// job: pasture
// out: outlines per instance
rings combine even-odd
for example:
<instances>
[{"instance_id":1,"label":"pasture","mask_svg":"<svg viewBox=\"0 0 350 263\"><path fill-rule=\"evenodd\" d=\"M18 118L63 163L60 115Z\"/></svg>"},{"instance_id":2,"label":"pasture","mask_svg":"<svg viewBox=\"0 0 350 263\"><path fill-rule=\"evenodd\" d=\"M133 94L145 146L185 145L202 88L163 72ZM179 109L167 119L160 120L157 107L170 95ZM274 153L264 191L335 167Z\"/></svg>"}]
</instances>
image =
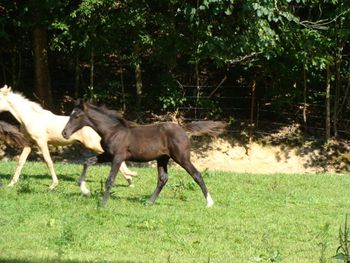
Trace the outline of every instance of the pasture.
<instances>
[{"instance_id":1,"label":"pasture","mask_svg":"<svg viewBox=\"0 0 350 263\"><path fill-rule=\"evenodd\" d=\"M339 243L338 238L339 226L344 224L345 216L350 210L350 175L321 174L313 175L289 174L260 175L210 171L204 172L203 176L215 203L213 207L207 208L201 190L184 171L176 166L170 167L168 183L153 206L149 206L146 202L155 188L157 179L155 168L135 168L139 175L134 181L136 188L128 188L125 181L119 174L116 180L116 185L112 190L110 199L105 208L98 208L101 197L101 182L105 181L109 171L109 166L92 166L86 179L93 195L89 197L82 196L76 182L82 169L81 165L56 163L55 167L60 181L58 188L53 191L48 190L51 180L45 163L29 162L23 168L21 180L14 188L4 187L0 189L0 262L7 262L332 262ZM4 185L8 184L15 168L15 162L0 162L0 177Z\"/></svg>"}]
</instances>

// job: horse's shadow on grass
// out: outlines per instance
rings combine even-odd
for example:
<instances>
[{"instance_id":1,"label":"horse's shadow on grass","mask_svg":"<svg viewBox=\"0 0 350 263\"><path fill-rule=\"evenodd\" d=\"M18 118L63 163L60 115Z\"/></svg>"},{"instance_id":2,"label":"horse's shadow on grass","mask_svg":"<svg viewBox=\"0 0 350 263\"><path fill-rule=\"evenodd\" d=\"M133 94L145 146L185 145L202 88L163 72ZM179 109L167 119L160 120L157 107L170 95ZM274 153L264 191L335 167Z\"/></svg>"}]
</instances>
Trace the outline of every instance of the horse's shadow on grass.
<instances>
[{"instance_id":1,"label":"horse's shadow on grass","mask_svg":"<svg viewBox=\"0 0 350 263\"><path fill-rule=\"evenodd\" d=\"M32 260L14 259L4 259L0 257L0 262L5 263L34 263L38 262L55 263L82 263L80 262L90 263L97 262L95 261L90 261L72 260L63 260L58 258L50 259L38 259ZM103 262L116 263L135 263L135 261L117 260L106 260Z\"/></svg>"},{"instance_id":2,"label":"horse's shadow on grass","mask_svg":"<svg viewBox=\"0 0 350 263\"><path fill-rule=\"evenodd\" d=\"M29 193L38 192L38 189L34 190L34 185L39 186L44 186L48 187L50 185L49 181L51 181L51 176L47 174L30 174L23 173L19 178L19 179L15 186L14 186L18 193ZM59 181L63 182L65 181L70 183L68 184L71 184L78 185L78 181L79 175L75 174L68 174L70 175L65 175L59 176ZM9 184L11 180L13 175L12 174L4 173L0 173L0 190L5 188Z\"/></svg>"},{"instance_id":3,"label":"horse's shadow on grass","mask_svg":"<svg viewBox=\"0 0 350 263\"><path fill-rule=\"evenodd\" d=\"M148 204L148 200L149 200L151 195L144 194L144 195L135 196L131 197L125 197L121 199L124 199L132 203L135 203Z\"/></svg>"},{"instance_id":4,"label":"horse's shadow on grass","mask_svg":"<svg viewBox=\"0 0 350 263\"><path fill-rule=\"evenodd\" d=\"M103 196L104 188L100 188L96 187L97 188L93 188L88 184L92 182L87 181L88 185L88 189L89 188L91 192L90 195L86 196L86 198L90 198L101 197ZM69 198L70 197L85 196L79 191L77 192L65 192L64 195ZM112 188L118 189L119 188L129 188L129 186L120 184L116 185ZM111 195L112 199L114 197L112 195L115 195L115 198L118 199L119 199L117 190L116 193L114 190L111 194ZM77 188L79 187L78 184L78 180L76 183ZM104 186L104 181L103 184Z\"/></svg>"},{"instance_id":5,"label":"horse's shadow on grass","mask_svg":"<svg viewBox=\"0 0 350 263\"><path fill-rule=\"evenodd\" d=\"M22 173L19 178L18 184L19 183L24 180L32 180L30 179L44 180L51 179L51 175L47 174L48 173L34 174L30 174ZM77 174L65 174L61 175L58 175L58 180L61 181L77 182L78 181L79 175ZM10 181L12 178L13 174L5 173L1 173L0 171L0 180L6 180Z\"/></svg>"}]
</instances>

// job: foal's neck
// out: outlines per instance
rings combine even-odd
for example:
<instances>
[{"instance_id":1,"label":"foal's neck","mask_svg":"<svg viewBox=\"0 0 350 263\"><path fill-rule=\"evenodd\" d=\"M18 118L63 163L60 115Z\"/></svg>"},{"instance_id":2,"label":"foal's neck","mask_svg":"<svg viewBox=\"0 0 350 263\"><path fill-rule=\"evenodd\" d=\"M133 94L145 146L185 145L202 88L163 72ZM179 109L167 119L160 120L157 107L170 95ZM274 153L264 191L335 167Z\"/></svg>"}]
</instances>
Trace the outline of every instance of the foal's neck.
<instances>
[{"instance_id":1,"label":"foal's neck","mask_svg":"<svg viewBox=\"0 0 350 263\"><path fill-rule=\"evenodd\" d=\"M8 111L16 118L16 120L22 124L26 125L26 122L31 122L33 118L34 118L33 113L38 112L42 110L41 106L33 102L32 102L18 94L13 93L8 95L8 101L9 107Z\"/></svg>"},{"instance_id":2,"label":"foal's neck","mask_svg":"<svg viewBox=\"0 0 350 263\"><path fill-rule=\"evenodd\" d=\"M107 136L108 137L113 134L117 133L117 132L122 130L124 126L118 121L113 119L109 116L108 115L93 109L92 110L88 110L85 112L86 116L90 119L91 123L94 125L93 129L103 138Z\"/></svg>"}]
</instances>

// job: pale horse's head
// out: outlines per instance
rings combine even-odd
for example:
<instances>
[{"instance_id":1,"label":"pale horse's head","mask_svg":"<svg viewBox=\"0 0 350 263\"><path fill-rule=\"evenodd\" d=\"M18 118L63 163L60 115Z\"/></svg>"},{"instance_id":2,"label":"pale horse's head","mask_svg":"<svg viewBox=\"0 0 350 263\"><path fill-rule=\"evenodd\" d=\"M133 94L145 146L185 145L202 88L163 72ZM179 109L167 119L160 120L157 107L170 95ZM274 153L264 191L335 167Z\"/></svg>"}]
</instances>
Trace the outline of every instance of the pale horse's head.
<instances>
[{"instance_id":1,"label":"pale horse's head","mask_svg":"<svg viewBox=\"0 0 350 263\"><path fill-rule=\"evenodd\" d=\"M0 112L4 111L8 111L9 107L8 100L8 96L12 91L10 86L4 85L0 90Z\"/></svg>"}]
</instances>

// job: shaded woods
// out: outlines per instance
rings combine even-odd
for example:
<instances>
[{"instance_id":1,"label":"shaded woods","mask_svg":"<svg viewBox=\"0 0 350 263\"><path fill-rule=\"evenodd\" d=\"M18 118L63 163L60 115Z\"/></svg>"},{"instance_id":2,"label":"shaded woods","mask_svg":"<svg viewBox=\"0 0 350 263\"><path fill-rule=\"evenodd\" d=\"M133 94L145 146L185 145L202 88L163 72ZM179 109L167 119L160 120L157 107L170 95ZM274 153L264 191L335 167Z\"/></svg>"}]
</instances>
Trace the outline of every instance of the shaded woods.
<instances>
[{"instance_id":1,"label":"shaded woods","mask_svg":"<svg viewBox=\"0 0 350 263\"><path fill-rule=\"evenodd\" d=\"M251 127L271 127L266 121L285 124L299 123L305 132L325 138L336 137L349 138L350 85L349 46L350 24L350 2L342 0L322 1L238 1L234 0L172 1L118 1L106 0L70 1L39 0L35 1L6 1L0 4L0 84L7 84L50 109L59 112L65 110L67 96L91 99L125 111L137 117L145 111L159 115L168 112L177 112L188 119L226 119L238 127L242 122Z\"/></svg>"}]
</instances>

